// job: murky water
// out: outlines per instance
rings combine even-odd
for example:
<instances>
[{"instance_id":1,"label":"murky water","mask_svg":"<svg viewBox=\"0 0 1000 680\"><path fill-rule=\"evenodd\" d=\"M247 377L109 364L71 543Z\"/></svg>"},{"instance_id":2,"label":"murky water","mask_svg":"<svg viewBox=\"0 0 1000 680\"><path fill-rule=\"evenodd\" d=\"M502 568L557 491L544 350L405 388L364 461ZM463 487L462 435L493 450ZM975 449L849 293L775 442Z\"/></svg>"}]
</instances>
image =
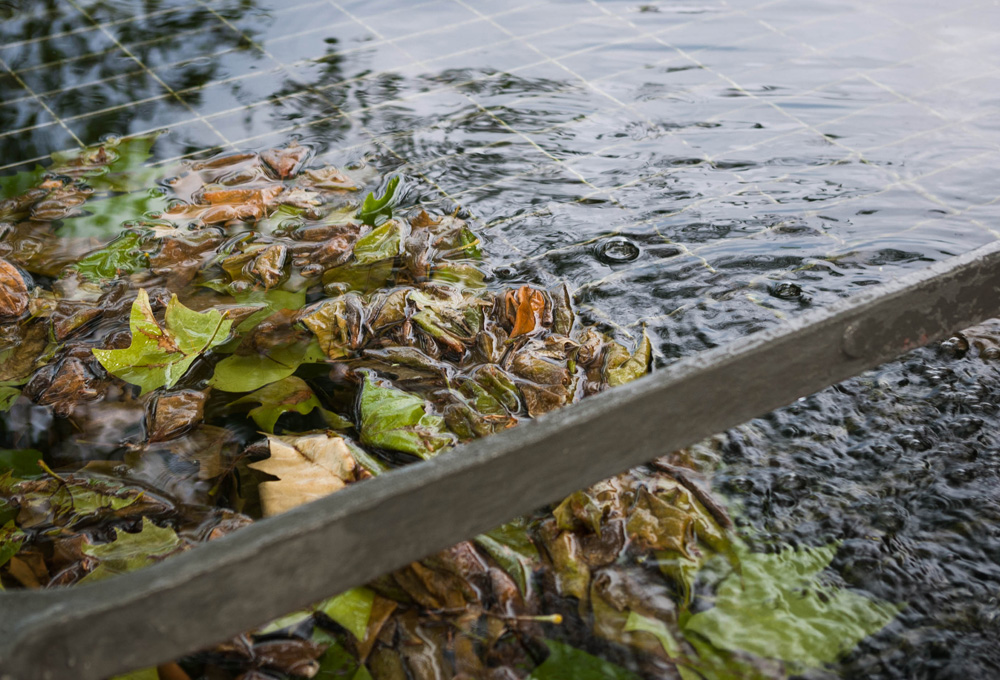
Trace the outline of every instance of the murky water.
<instances>
[{"instance_id":1,"label":"murky water","mask_svg":"<svg viewBox=\"0 0 1000 680\"><path fill-rule=\"evenodd\" d=\"M659 365L742 337L910 270L994 240L1000 207L1000 135L995 116L1000 88L1000 2L847 2L491 2L462 0L352 2L8 0L0 4L0 175L30 168L53 152L116 136L167 128L154 150L157 163L284 143L293 138L316 149L319 161L343 166L360 160L415 178L408 199L475 217L495 277L509 286L569 284L582 319L629 341L648 330ZM714 480L756 542L842 543L833 566L843 583L906 606L895 622L845 661L841 670L850 677L987 677L1000 672L996 480L998 382L994 363L929 348L726 434L710 460L722 465ZM137 420L123 413L120 429Z\"/></svg>"}]
</instances>

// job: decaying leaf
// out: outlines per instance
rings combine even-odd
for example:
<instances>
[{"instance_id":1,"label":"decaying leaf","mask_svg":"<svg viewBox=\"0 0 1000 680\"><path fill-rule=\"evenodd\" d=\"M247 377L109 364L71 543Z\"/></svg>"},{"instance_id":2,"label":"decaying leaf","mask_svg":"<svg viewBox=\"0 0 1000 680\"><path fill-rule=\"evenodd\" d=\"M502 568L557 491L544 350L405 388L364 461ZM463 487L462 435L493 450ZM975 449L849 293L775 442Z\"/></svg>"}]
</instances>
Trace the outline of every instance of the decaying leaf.
<instances>
[{"instance_id":1,"label":"decaying leaf","mask_svg":"<svg viewBox=\"0 0 1000 680\"><path fill-rule=\"evenodd\" d=\"M543 293L528 286L522 286L516 293L508 292L506 302L509 317L513 319L513 328L510 334L511 338L533 332L539 324L546 305L546 300Z\"/></svg>"},{"instance_id":2,"label":"decaying leaf","mask_svg":"<svg viewBox=\"0 0 1000 680\"><path fill-rule=\"evenodd\" d=\"M276 515L339 490L357 479L355 460L345 440L333 435L320 434L298 437L268 437L270 458L250 464L250 468L278 477L278 481L261 482L260 493L264 516Z\"/></svg>"},{"instance_id":3,"label":"decaying leaf","mask_svg":"<svg viewBox=\"0 0 1000 680\"><path fill-rule=\"evenodd\" d=\"M21 273L11 264L4 259L0 258L0 318L9 317L17 317L21 315L27 310L29 298L27 286Z\"/></svg>"},{"instance_id":4,"label":"decaying leaf","mask_svg":"<svg viewBox=\"0 0 1000 680\"><path fill-rule=\"evenodd\" d=\"M203 419L205 402L208 396L207 392L195 390L181 390L160 395L153 403L153 407L147 418L148 437L151 442L168 440L177 436L198 424Z\"/></svg>"}]
</instances>

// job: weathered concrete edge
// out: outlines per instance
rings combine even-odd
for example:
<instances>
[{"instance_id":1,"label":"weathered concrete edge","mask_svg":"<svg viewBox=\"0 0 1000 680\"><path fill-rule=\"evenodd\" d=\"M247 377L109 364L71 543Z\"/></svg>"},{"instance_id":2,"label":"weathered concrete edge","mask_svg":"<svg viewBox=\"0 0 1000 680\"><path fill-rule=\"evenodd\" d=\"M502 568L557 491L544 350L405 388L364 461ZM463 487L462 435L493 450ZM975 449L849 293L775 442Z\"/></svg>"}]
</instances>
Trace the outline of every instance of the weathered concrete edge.
<instances>
[{"instance_id":1,"label":"weathered concrete edge","mask_svg":"<svg viewBox=\"0 0 1000 680\"><path fill-rule=\"evenodd\" d=\"M949 332L995 315L1000 287L1000 242L942 262L821 311L804 314L784 326L680 362L653 375L490 438L456 449L430 462L384 475L147 569L93 585L63 590L0 594L0 679L51 678L95 679L174 658L210 641L220 640L400 566L618 472L742 422L849 377Z\"/></svg>"}]
</instances>

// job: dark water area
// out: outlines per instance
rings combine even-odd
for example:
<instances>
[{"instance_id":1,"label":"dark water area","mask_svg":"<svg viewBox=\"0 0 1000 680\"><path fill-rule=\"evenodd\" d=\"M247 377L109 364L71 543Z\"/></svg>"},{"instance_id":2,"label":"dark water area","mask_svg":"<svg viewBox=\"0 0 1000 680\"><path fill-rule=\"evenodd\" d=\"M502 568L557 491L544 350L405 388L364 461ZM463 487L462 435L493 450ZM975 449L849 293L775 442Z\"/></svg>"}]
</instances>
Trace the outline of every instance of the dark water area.
<instances>
[{"instance_id":1,"label":"dark water area","mask_svg":"<svg viewBox=\"0 0 1000 680\"><path fill-rule=\"evenodd\" d=\"M991 242L1000 234L1000 97L1000 3L995 0L848 2L607 1L491 2L484 0L288 0L0 0L0 177L49 163L50 154L120 136L166 130L152 151L158 165L296 141L315 150L315 162L343 166L362 162L412 178L407 201L473 217L495 279L507 286L568 284L582 321L633 344L647 331L657 367L748 335L921 267ZM957 351L954 344L922 350L726 433L698 449L751 546L840 544L829 579L903 607L895 621L865 642L835 669L842 677L979 678L1000 676L1000 383L995 354L983 346Z\"/></svg>"}]
</instances>

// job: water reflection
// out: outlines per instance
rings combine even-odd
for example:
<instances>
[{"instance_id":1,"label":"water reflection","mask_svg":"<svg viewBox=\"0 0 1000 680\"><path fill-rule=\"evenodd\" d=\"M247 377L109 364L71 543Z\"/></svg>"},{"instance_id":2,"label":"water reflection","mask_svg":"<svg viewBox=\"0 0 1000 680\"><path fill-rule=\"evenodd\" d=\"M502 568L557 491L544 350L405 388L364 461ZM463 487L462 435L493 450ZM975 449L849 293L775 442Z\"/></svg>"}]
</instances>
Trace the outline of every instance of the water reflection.
<instances>
[{"instance_id":1,"label":"water reflection","mask_svg":"<svg viewBox=\"0 0 1000 680\"><path fill-rule=\"evenodd\" d=\"M987 30L996 8L928 2L826 5L789 3L677 6L667 3L537 3L511 8L483 2L434 2L424 11L402 2L107 1L0 1L0 166L12 166L109 135L169 128L154 150L160 160L217 149L272 146L296 137L333 164L365 157L383 170L399 169L423 181L412 185L414 201L461 206L480 220L497 278L515 283L569 284L584 320L634 340L647 328L662 364L770 327L810 306L822 306L898 274L995 239L1000 139L992 113L996 107L996 42ZM938 459L919 449L935 429L886 435L885 450L866 449L875 430L845 425L871 396L822 396L811 411L781 413L752 447L732 444L727 489L748 496L749 522L785 537L805 538L816 529L847 541L842 573L855 585L874 578L889 596L919 603L920 587L943 583L975 593L942 605L947 619L985 591L994 567L992 554L972 555L969 570L941 576L936 554L916 560L917 543L932 543L962 489L989 472L962 460L932 479L914 471ZM857 483L874 498L885 473L891 494L905 493L907 500L873 500L862 517L838 505L837 518L793 509L807 500L835 503L845 488L812 481L841 473L823 461L828 447L843 448L844 427L855 440L843 466L858 465ZM900 576L884 565L895 558L935 576L893 589ZM739 461L766 463L771 442L793 442L774 469L738 468ZM930 602L906 621L915 630L941 623ZM917 384L910 368L894 366L882 377ZM971 453L946 437L926 451ZM988 639L987 607L969 626ZM961 531L994 531L983 514ZM944 541L958 552L974 549L951 535ZM866 533L892 535L872 550ZM989 659L991 651L970 642L975 659ZM935 667L927 650L908 658ZM892 547L897 534L908 531L905 548ZM22 426L45 429L34 414ZM989 380L977 367L968 380Z\"/></svg>"}]
</instances>

